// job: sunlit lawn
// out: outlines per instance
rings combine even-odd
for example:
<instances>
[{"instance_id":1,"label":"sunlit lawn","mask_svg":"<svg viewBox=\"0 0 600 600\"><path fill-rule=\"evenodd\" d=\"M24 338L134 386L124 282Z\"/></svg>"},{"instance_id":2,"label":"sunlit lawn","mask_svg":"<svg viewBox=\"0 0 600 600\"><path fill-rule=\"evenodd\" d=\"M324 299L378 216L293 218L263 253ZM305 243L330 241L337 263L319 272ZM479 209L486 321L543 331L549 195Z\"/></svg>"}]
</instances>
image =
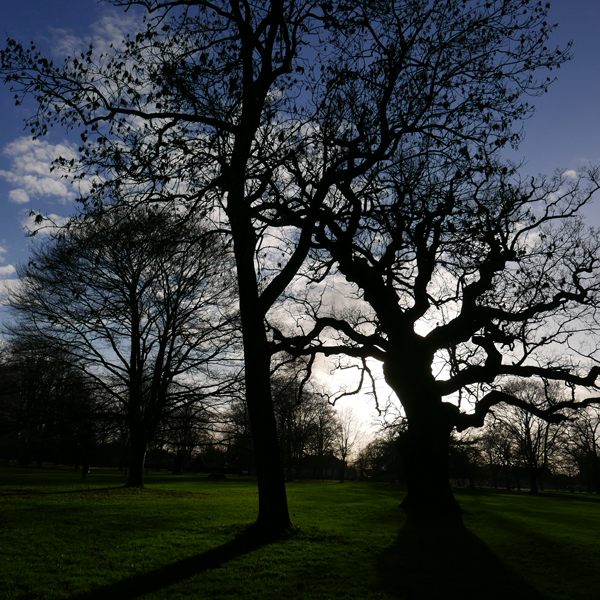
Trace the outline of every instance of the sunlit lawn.
<instances>
[{"instance_id":1,"label":"sunlit lawn","mask_svg":"<svg viewBox=\"0 0 600 600\"><path fill-rule=\"evenodd\" d=\"M297 531L286 538L266 544L244 533L257 514L257 486L252 479L229 476L227 481L213 481L202 475L180 477L150 473L144 490L123 489L123 476L116 472L94 471L84 482L76 472L0 469L1 562L0 567L0 598L8 600L73 598L82 599L234 598L329 599L398 598L559 598L600 599L600 498L591 495L504 493L487 490L456 490L464 511L463 522L446 524L434 519L423 523L408 523L398 505L404 495L400 488L389 484L301 482L288 483L290 509Z\"/></svg>"}]
</instances>

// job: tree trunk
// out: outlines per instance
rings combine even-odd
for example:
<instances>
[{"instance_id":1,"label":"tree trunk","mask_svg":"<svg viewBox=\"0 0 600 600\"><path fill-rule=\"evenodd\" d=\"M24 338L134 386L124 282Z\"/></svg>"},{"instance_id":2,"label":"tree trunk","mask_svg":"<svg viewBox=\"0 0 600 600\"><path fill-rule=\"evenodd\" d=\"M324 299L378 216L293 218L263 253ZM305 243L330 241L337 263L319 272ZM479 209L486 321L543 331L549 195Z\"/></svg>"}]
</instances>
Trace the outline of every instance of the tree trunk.
<instances>
[{"instance_id":1,"label":"tree trunk","mask_svg":"<svg viewBox=\"0 0 600 600\"><path fill-rule=\"evenodd\" d=\"M288 511L284 474L280 452L275 415L272 400L270 380L270 351L268 346L262 315L253 307L245 307L240 296L240 308L244 345L246 397L251 428L257 475L259 502L259 512L256 524L259 528L272 533L284 532L291 524Z\"/></svg>"},{"instance_id":2,"label":"tree trunk","mask_svg":"<svg viewBox=\"0 0 600 600\"><path fill-rule=\"evenodd\" d=\"M530 474L530 493L535 494L539 493L538 492L537 481L537 472L535 471L531 471Z\"/></svg>"},{"instance_id":3,"label":"tree trunk","mask_svg":"<svg viewBox=\"0 0 600 600\"><path fill-rule=\"evenodd\" d=\"M408 493L401 505L404 509L412 513L456 514L461 510L451 490L449 478L449 450L451 426L441 414L437 418L432 415L409 415L408 428L403 439L405 474Z\"/></svg>"},{"instance_id":4,"label":"tree trunk","mask_svg":"<svg viewBox=\"0 0 600 600\"><path fill-rule=\"evenodd\" d=\"M418 335L407 353L404 347L393 359L383 365L385 380L395 392L405 409L408 426L399 441L404 461L404 470L408 493L401 505L408 513L435 515L460 513L460 508L452 492L449 477L450 435L455 425L459 410L456 406L443 402L441 397L436 393L436 383L431 373L431 357L425 349L419 347Z\"/></svg>"},{"instance_id":5,"label":"tree trunk","mask_svg":"<svg viewBox=\"0 0 600 600\"><path fill-rule=\"evenodd\" d=\"M246 396L251 425L257 474L259 501L259 512L256 524L259 528L275 533L285 531L291 524L288 511L284 473L281 460L274 412L271 400L270 377L268 362L270 357L250 352L246 357Z\"/></svg>"},{"instance_id":6,"label":"tree trunk","mask_svg":"<svg viewBox=\"0 0 600 600\"><path fill-rule=\"evenodd\" d=\"M147 444L145 440L142 436L131 433L131 444L130 467L126 487L144 487L143 480L143 474L145 461L145 457L147 449Z\"/></svg>"},{"instance_id":7,"label":"tree trunk","mask_svg":"<svg viewBox=\"0 0 600 600\"><path fill-rule=\"evenodd\" d=\"M258 528L275 534L285 531L291 524L288 512L284 473L281 458L271 391L270 370L271 353L265 329L265 314L269 307L261 304L254 262L257 241L250 215L245 204L244 191L245 182L243 178L230 188L228 199L228 214L232 231L238 283L239 306L244 352L246 401L251 428L257 475L259 502L259 512L256 524Z\"/></svg>"}]
</instances>

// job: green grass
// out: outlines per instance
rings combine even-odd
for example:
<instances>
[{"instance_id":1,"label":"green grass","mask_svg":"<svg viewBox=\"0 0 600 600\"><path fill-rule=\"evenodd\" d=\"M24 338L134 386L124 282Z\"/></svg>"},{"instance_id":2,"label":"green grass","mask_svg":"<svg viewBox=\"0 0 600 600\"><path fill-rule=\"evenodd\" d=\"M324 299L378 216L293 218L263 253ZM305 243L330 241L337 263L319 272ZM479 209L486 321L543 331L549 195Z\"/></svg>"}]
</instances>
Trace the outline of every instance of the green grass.
<instances>
[{"instance_id":1,"label":"green grass","mask_svg":"<svg viewBox=\"0 0 600 600\"><path fill-rule=\"evenodd\" d=\"M387 484L298 482L287 484L291 516L298 529L285 539L269 543L257 541L246 532L257 513L256 483L250 479L230 476L227 481L212 481L203 476L148 475L145 490L122 489L123 477L115 472L96 470L83 482L74 471L0 469L0 600L59 599L87 600L232 598L287 599L572 598L596 600L600 598L600 497L575 494L543 494L538 497L485 490L456 490L464 512L462 521L448 523L433 519L426 522L408 522L398 505L404 493L396 486Z\"/></svg>"}]
</instances>

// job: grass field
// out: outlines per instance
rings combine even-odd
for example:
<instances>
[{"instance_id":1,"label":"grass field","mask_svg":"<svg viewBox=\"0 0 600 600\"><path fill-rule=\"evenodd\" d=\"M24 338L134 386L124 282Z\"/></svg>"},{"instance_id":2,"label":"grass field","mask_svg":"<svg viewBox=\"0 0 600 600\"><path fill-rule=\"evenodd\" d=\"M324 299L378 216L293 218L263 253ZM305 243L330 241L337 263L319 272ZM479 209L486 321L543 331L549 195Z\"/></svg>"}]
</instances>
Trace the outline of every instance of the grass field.
<instances>
[{"instance_id":1,"label":"grass field","mask_svg":"<svg viewBox=\"0 0 600 600\"><path fill-rule=\"evenodd\" d=\"M145 490L122 489L123 476L115 472L95 470L84 482L76 472L8 468L0 470L0 596L1 600L60 599L86 600L244 598L267 599L304 599L557 598L600 600L600 498L592 495L546 493L534 498L525 493L504 493L487 490L455 490L464 512L462 522L408 522L398 505L404 494L399 487L390 484L301 482L287 484L291 516L297 530L287 538L269 543L257 541L245 532L257 514L256 483L250 479L231 476L225 481L210 480L205 476L148 475Z\"/></svg>"}]
</instances>

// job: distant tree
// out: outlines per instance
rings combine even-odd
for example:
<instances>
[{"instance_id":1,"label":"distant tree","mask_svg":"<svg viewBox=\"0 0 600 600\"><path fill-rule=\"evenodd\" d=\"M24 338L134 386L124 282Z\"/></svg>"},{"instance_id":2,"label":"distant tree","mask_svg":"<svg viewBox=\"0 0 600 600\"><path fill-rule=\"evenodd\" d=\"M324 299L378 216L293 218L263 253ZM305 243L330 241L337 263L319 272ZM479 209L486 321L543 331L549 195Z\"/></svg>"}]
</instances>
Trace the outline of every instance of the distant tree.
<instances>
[{"instance_id":1,"label":"distant tree","mask_svg":"<svg viewBox=\"0 0 600 600\"><path fill-rule=\"evenodd\" d=\"M580 478L589 491L600 493L600 409L596 407L591 407L580 413L568 424L568 445L567 449L571 459L576 465Z\"/></svg>"},{"instance_id":2,"label":"distant tree","mask_svg":"<svg viewBox=\"0 0 600 600\"><path fill-rule=\"evenodd\" d=\"M310 411L306 409L309 402L308 396L301 387L301 382L298 378L299 373L289 372L272 376L271 383L274 408L282 462L287 479L292 479L294 475L300 476L302 465L302 461L306 454L309 440Z\"/></svg>"},{"instance_id":3,"label":"distant tree","mask_svg":"<svg viewBox=\"0 0 600 600\"><path fill-rule=\"evenodd\" d=\"M337 426L335 430L333 446L335 453L342 463L340 478L340 482L344 484L348 461L360 443L363 437L363 432L361 428L361 424L354 410L350 407L345 407L337 410Z\"/></svg>"},{"instance_id":4,"label":"distant tree","mask_svg":"<svg viewBox=\"0 0 600 600\"><path fill-rule=\"evenodd\" d=\"M488 419L479 437L479 444L483 460L491 475L493 487L498 487L498 472L503 468L505 477L505 485L506 489L511 489L511 475L514 468L517 464L517 453L514 440L508 429L504 426L502 420ZM517 472L517 485L520 486Z\"/></svg>"},{"instance_id":5,"label":"distant tree","mask_svg":"<svg viewBox=\"0 0 600 600\"><path fill-rule=\"evenodd\" d=\"M303 476L309 458L320 474L322 479L325 456L333 450L339 424L333 407L329 403L327 397L313 388L309 379L310 369L304 361L293 360L276 367L272 380L272 392L283 464L289 478Z\"/></svg>"},{"instance_id":6,"label":"distant tree","mask_svg":"<svg viewBox=\"0 0 600 600\"><path fill-rule=\"evenodd\" d=\"M361 479L372 479L376 481L386 480L387 481L399 481L403 480L403 460L398 438L387 435L379 435L373 440L366 444L359 452L354 462L354 467L356 468Z\"/></svg>"},{"instance_id":7,"label":"distant tree","mask_svg":"<svg viewBox=\"0 0 600 600\"><path fill-rule=\"evenodd\" d=\"M213 402L225 385L214 365L231 348L233 328L231 305L231 284L224 252L217 236L206 234L198 225L186 226L185 220L166 211L140 208L131 211L128 207L90 220L72 221L71 226L33 248L29 263L18 268L21 283L9 297L10 306L16 321L8 330L15 347L38 356L46 354L63 358L100 386L128 427L130 454L129 486L142 486L144 461L148 445L153 439L162 420L188 404Z\"/></svg>"},{"instance_id":8,"label":"distant tree","mask_svg":"<svg viewBox=\"0 0 600 600\"><path fill-rule=\"evenodd\" d=\"M308 450L309 454L316 462L316 469L315 476L320 479L324 479L325 473L325 465L326 457L333 454L337 428L338 424L337 420L337 416L334 409L327 398L322 395L317 393L313 393L311 411L311 417L309 425L309 437Z\"/></svg>"},{"instance_id":9,"label":"distant tree","mask_svg":"<svg viewBox=\"0 0 600 600\"><path fill-rule=\"evenodd\" d=\"M94 461L100 442L114 426L114 422L107 416L106 405L102 400L95 382L67 361L33 355L27 352L17 352L8 347L3 354L0 367L3 392L0 396L0 437L4 442L5 458L16 459L22 464L49 462L83 466L82 473L85 478L89 465Z\"/></svg>"},{"instance_id":10,"label":"distant tree","mask_svg":"<svg viewBox=\"0 0 600 600\"><path fill-rule=\"evenodd\" d=\"M203 402L189 402L179 406L168 415L163 421L162 426L157 434L157 438L165 445L175 453L175 463L173 467L173 474L181 475L190 469L195 454L199 452L201 448L213 442L215 434L214 429L220 418L215 407Z\"/></svg>"},{"instance_id":11,"label":"distant tree","mask_svg":"<svg viewBox=\"0 0 600 600\"><path fill-rule=\"evenodd\" d=\"M560 386L555 383L547 385L532 380L528 381L512 381L503 387L503 392L524 402L526 408L505 404L499 404L492 410L494 418L511 439L515 462L528 473L531 493L537 493L541 486L543 490L543 476L554 467L564 447L566 430L568 421L563 420L558 423L549 422L543 418L532 413L527 407L531 406L542 414L553 406L564 401Z\"/></svg>"},{"instance_id":12,"label":"distant tree","mask_svg":"<svg viewBox=\"0 0 600 600\"><path fill-rule=\"evenodd\" d=\"M334 409L329 403L325 394L316 391L308 379L307 365L303 361L289 360L282 364L274 365L275 373L272 378L272 392L282 464L288 478L312 476L323 478L325 457L333 451L333 444L338 423ZM248 465L252 446L251 425L245 404L240 399L235 399L224 412L222 439L228 448L228 454L235 464ZM252 470L246 466L237 470Z\"/></svg>"},{"instance_id":13,"label":"distant tree","mask_svg":"<svg viewBox=\"0 0 600 600\"><path fill-rule=\"evenodd\" d=\"M256 469L252 442L253 438L247 404L243 397L233 397L223 412L222 423L215 442L221 442L226 449L227 462L239 472L247 472L254 473Z\"/></svg>"},{"instance_id":14,"label":"distant tree","mask_svg":"<svg viewBox=\"0 0 600 600\"><path fill-rule=\"evenodd\" d=\"M470 487L474 487L479 471L481 460L480 447L474 435L464 434L460 436L454 435L450 439L449 458L449 471L450 477L456 480L458 485L464 485L465 480Z\"/></svg>"}]
</instances>

